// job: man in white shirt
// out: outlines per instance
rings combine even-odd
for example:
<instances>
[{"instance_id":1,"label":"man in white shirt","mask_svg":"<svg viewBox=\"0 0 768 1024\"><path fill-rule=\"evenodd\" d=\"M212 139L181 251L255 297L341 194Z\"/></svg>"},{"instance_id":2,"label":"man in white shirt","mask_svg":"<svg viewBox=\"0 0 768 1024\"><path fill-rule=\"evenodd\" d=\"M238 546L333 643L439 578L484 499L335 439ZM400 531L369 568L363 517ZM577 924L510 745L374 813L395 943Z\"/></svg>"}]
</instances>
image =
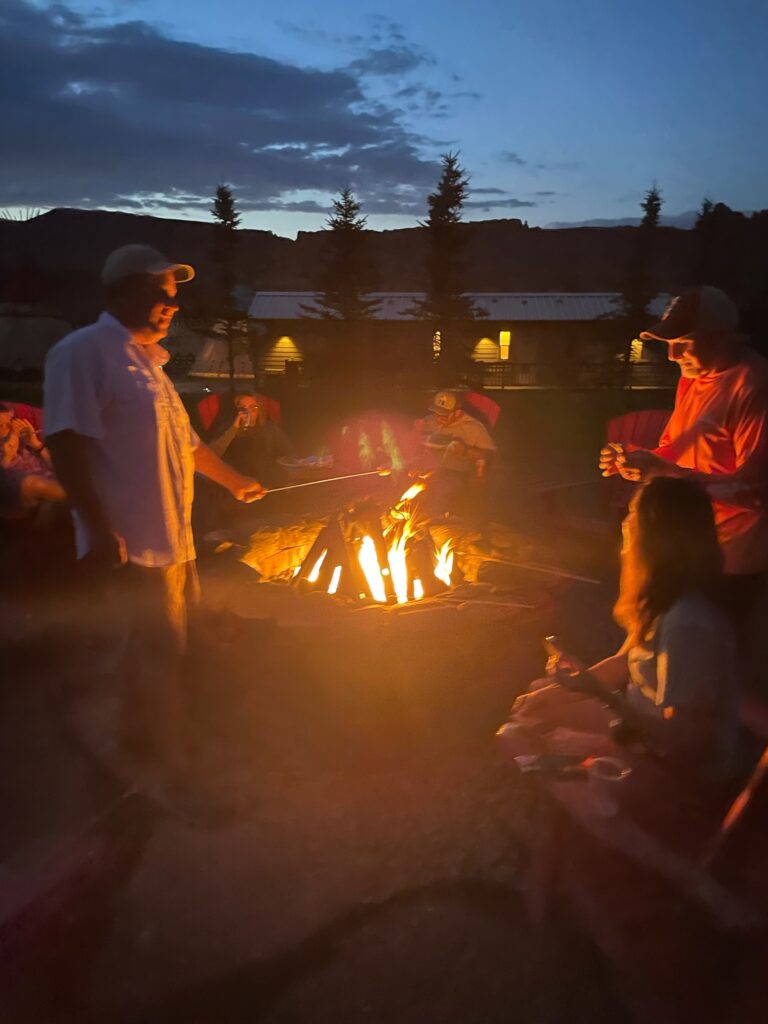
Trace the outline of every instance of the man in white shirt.
<instances>
[{"instance_id":1,"label":"man in white shirt","mask_svg":"<svg viewBox=\"0 0 768 1024\"><path fill-rule=\"evenodd\" d=\"M260 484L225 465L197 436L158 355L177 308L177 286L195 276L192 267L171 262L147 245L128 245L111 253L102 270L107 308L96 323L66 335L50 352L45 367L45 430L55 470L73 505L78 556L94 570L115 570L112 580L120 599L121 626L128 632L123 667L126 680L122 738L139 741L160 765L168 781L179 779L185 766L181 661L186 648L188 602L197 594L194 547L190 522L195 471L219 483L241 501L255 501L265 493Z\"/></svg>"}]
</instances>

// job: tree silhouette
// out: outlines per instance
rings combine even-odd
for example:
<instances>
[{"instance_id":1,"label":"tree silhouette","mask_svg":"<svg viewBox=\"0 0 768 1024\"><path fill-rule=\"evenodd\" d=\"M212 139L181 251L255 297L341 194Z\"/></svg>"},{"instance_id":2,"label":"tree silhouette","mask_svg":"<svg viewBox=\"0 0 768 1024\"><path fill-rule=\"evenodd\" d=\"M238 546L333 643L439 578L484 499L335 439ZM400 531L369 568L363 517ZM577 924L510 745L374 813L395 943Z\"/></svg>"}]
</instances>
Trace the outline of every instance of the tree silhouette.
<instances>
[{"instance_id":1,"label":"tree silhouette","mask_svg":"<svg viewBox=\"0 0 768 1024\"><path fill-rule=\"evenodd\" d=\"M663 200L661 193L655 180L650 189L647 191L641 204L641 209L645 212L641 222L641 227L649 229L658 227Z\"/></svg>"},{"instance_id":2,"label":"tree silhouette","mask_svg":"<svg viewBox=\"0 0 768 1024\"><path fill-rule=\"evenodd\" d=\"M230 386L233 387L235 370L235 341L247 333L247 321L235 303L233 293L236 282L236 270L235 263L237 244L237 229L241 220L231 188L224 184L218 184L211 209L214 222L214 232L212 262L214 267L213 282L213 317L212 330L226 339Z\"/></svg>"},{"instance_id":3,"label":"tree silhouette","mask_svg":"<svg viewBox=\"0 0 768 1024\"><path fill-rule=\"evenodd\" d=\"M647 321L649 304L654 295L652 275L652 266L658 239L659 222L663 201L660 189L654 180L640 204L644 214L639 227L631 229L635 234L630 254L625 287L623 293L623 317L625 321L626 339L624 354L623 385L628 385L630 378L630 362L632 343Z\"/></svg>"},{"instance_id":4,"label":"tree silhouette","mask_svg":"<svg viewBox=\"0 0 768 1024\"><path fill-rule=\"evenodd\" d=\"M362 362L366 362L366 323L374 318L381 301L371 297L373 271L367 254L366 217L361 214L361 206L349 185L340 190L326 223L327 232L323 263L319 278L320 287L313 304L302 304L303 313L314 318L318 316L325 322L326 332L331 343L331 364L337 369L350 372Z\"/></svg>"},{"instance_id":5,"label":"tree silhouette","mask_svg":"<svg viewBox=\"0 0 768 1024\"><path fill-rule=\"evenodd\" d=\"M439 336L439 356L449 370L458 369L464 356L460 324L484 314L464 291L464 252L466 237L460 225L463 206L469 193L469 179L460 164L458 154L448 152L441 157L442 172L435 191L428 196L428 217L422 225L427 231L427 289L424 299L417 301L409 311L413 315L428 322L434 337Z\"/></svg>"}]
</instances>

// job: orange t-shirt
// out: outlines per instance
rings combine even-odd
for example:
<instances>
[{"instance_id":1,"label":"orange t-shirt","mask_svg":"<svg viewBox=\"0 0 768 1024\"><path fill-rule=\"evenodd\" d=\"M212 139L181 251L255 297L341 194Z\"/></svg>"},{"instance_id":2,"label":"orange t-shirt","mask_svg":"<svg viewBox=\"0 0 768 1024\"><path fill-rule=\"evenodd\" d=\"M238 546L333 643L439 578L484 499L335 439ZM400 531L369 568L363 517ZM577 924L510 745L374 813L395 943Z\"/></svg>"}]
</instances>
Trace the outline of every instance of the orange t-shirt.
<instances>
[{"instance_id":1,"label":"orange t-shirt","mask_svg":"<svg viewBox=\"0 0 768 1024\"><path fill-rule=\"evenodd\" d=\"M756 573L768 568L768 362L752 351L747 351L738 363L722 371L709 373L695 379L680 378L674 409L655 454L682 467L709 475L713 478L706 486L712 500L719 537L724 551L726 572L736 574Z\"/></svg>"}]
</instances>

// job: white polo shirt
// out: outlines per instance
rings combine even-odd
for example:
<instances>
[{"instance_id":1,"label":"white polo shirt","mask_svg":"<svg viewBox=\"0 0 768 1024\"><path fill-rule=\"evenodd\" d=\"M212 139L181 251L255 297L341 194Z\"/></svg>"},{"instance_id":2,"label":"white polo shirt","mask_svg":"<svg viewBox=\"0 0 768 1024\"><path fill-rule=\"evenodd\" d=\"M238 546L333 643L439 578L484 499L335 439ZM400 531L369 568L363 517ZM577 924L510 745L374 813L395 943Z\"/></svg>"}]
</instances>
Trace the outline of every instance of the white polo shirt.
<instances>
[{"instance_id":1,"label":"white polo shirt","mask_svg":"<svg viewBox=\"0 0 768 1024\"><path fill-rule=\"evenodd\" d=\"M52 348L45 363L44 427L47 437L68 429L89 439L87 455L92 480L113 530L125 539L129 561L146 566L165 566L188 561L195 557L191 525L194 471L194 451L200 442L171 381L145 348L133 341L130 331L108 313L102 313L97 322L67 335ZM80 516L74 512L78 558L89 552L89 534Z\"/></svg>"}]
</instances>

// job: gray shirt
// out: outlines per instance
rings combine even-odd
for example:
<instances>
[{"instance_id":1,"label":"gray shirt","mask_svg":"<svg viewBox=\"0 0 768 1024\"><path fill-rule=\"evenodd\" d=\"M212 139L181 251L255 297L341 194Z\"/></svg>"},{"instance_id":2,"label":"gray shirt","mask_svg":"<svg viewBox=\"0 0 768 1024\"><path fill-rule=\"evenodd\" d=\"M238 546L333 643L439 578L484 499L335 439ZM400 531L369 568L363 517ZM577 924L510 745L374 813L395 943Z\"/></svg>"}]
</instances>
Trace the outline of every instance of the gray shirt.
<instances>
[{"instance_id":1,"label":"gray shirt","mask_svg":"<svg viewBox=\"0 0 768 1024\"><path fill-rule=\"evenodd\" d=\"M738 731L737 692L738 657L734 629L726 615L703 596L692 593L681 598L658 619L653 635L646 644L633 647L628 654L629 684L627 698L640 713L663 715L664 709L674 709L674 715L670 720L670 738L677 736L694 758L701 759L701 770L710 777L727 777L735 767Z\"/></svg>"}]
</instances>

